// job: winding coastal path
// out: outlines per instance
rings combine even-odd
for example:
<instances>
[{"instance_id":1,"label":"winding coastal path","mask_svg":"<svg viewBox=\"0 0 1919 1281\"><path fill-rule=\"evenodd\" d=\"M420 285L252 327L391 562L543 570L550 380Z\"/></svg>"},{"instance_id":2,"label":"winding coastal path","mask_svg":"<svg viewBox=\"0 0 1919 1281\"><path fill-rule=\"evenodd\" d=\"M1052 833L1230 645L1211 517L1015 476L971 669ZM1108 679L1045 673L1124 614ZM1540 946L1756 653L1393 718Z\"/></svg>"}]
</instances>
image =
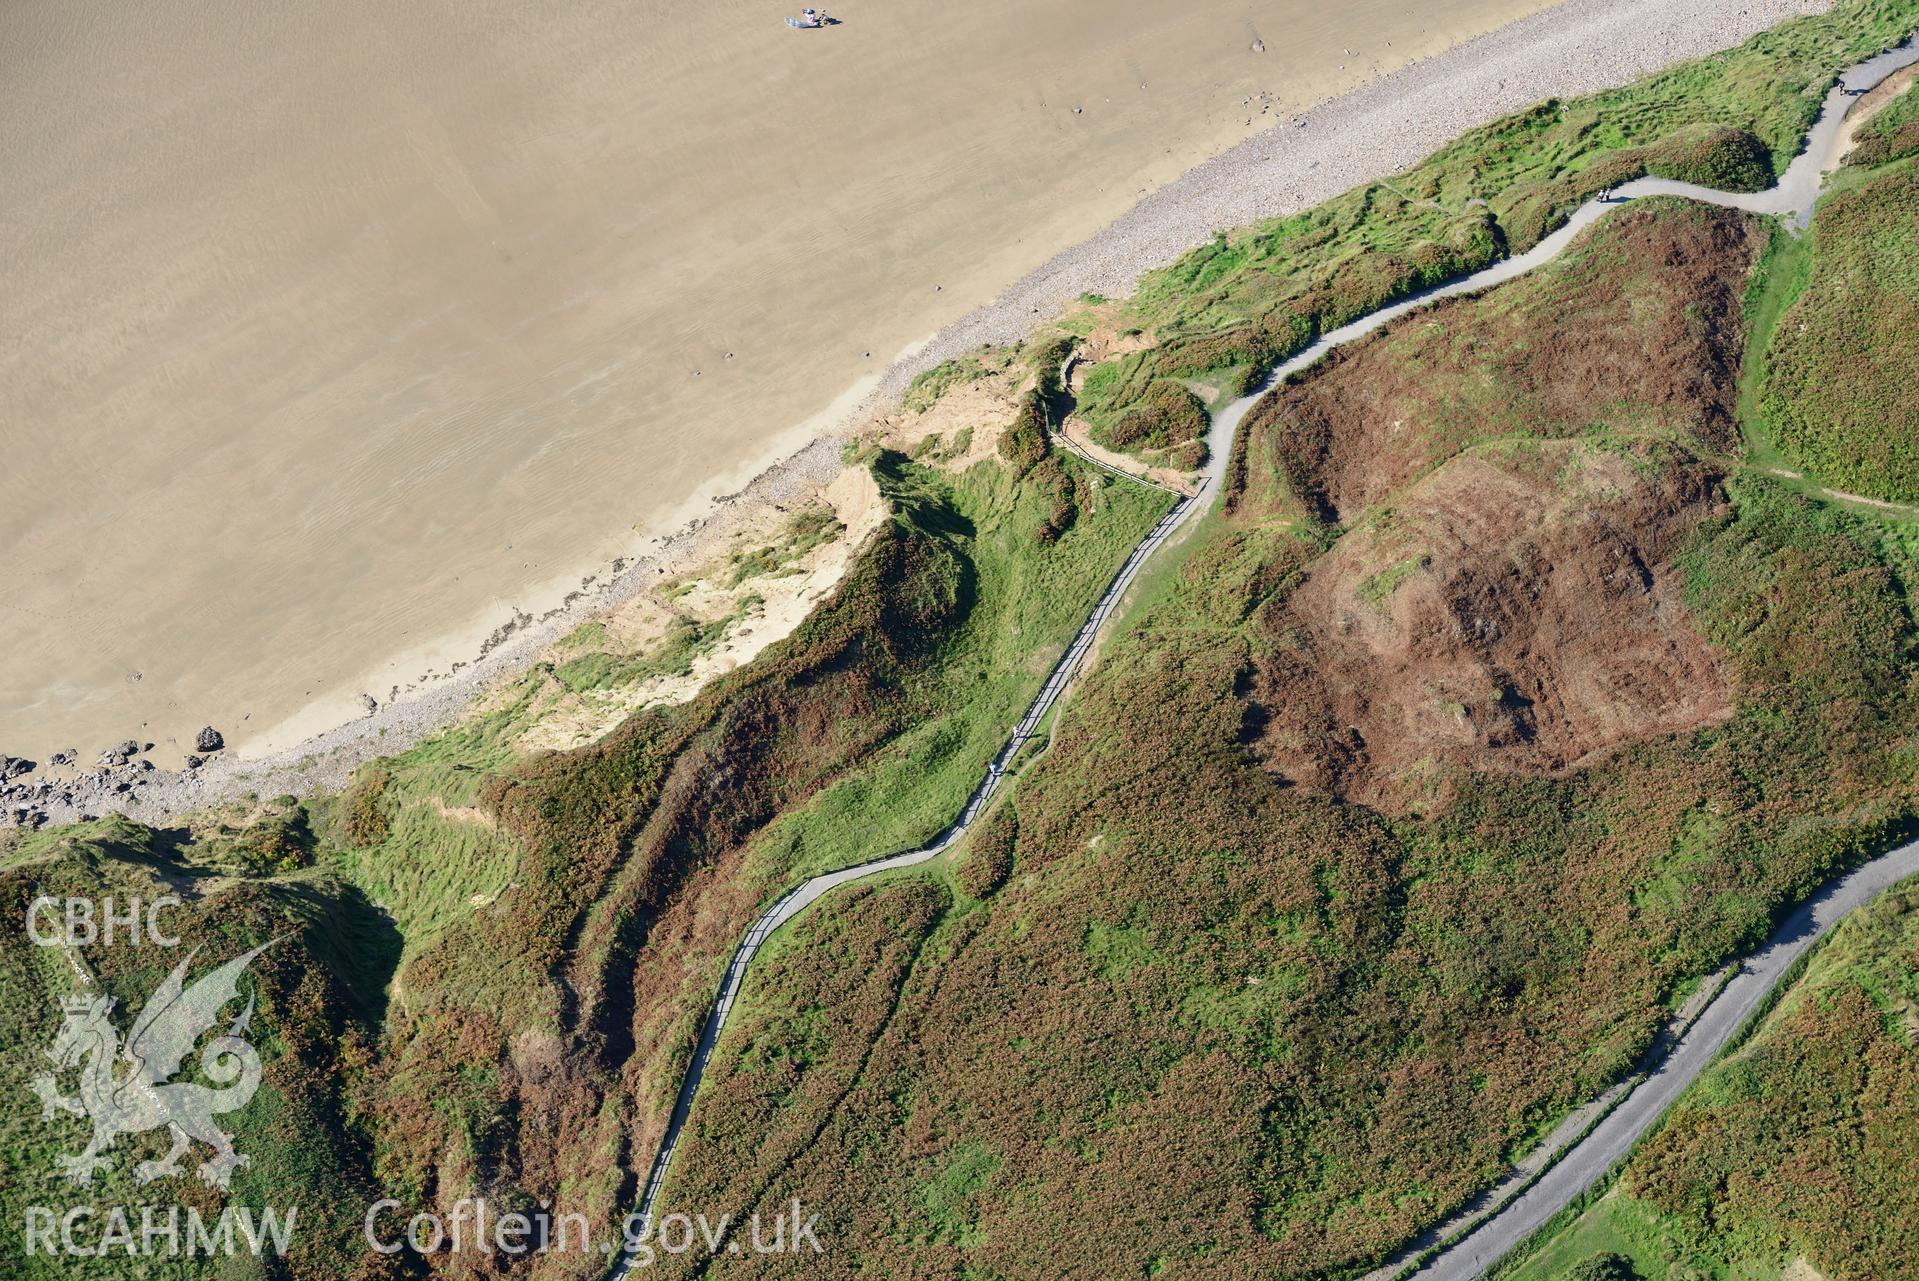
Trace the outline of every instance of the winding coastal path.
<instances>
[{"instance_id":1,"label":"winding coastal path","mask_svg":"<svg viewBox=\"0 0 1919 1281\"><path fill-rule=\"evenodd\" d=\"M1066 690L1104 626L1148 559L1185 523L1204 510L1222 478L1238 424L1265 393L1334 350L1432 301L1477 292L1515 278L1554 258L1613 205L1644 196L1674 196L1790 219L1797 230L1807 228L1826 173L1838 164L1846 115L1859 94L1919 59L1919 48L1910 42L1846 70L1831 90L1802 150L1775 187L1760 193L1729 193L1664 179L1640 178L1578 208L1560 229L1527 252L1445 285L1420 293L1328 333L1274 371L1258 389L1219 410L1208 433L1209 457L1197 489L1170 508L1121 566L953 823L928 845L807 879L764 910L737 945L684 1077L628 1232L631 1244L643 1239L706 1068L755 956L768 937L811 903L844 884L932 859L959 842L1001 786L1013 760ZM1416 1277L1463 1281L1478 1275L1606 1173L1628 1151L1766 999L1795 959L1855 907L1919 870L1919 842L1882 855L1827 887L1793 914L1670 1040L1674 1048L1614 1098L1603 1120L1561 1150L1543 1175L1502 1185L1505 1197L1462 1224L1444 1224L1428 1236L1454 1240L1425 1263ZM622 1281L637 1265L639 1253L631 1247L612 1269L612 1281ZM1411 1260L1381 1271L1392 1277L1411 1265ZM1087 462L1109 471L1117 470L1074 449ZM1120 471L1125 477L1161 490L1167 488Z\"/></svg>"}]
</instances>

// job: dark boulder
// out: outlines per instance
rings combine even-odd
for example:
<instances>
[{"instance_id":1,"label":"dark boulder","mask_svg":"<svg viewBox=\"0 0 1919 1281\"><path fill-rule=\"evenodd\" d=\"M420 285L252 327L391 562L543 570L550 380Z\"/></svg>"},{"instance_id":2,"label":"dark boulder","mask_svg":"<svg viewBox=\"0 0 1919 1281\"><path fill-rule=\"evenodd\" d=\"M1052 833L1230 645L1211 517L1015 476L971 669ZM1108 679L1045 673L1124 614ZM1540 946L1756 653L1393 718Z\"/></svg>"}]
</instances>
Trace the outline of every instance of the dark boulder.
<instances>
[{"instance_id":1,"label":"dark boulder","mask_svg":"<svg viewBox=\"0 0 1919 1281\"><path fill-rule=\"evenodd\" d=\"M206 726L198 734L196 740L196 749L202 753L211 753L221 750L224 746L223 736L211 726Z\"/></svg>"}]
</instances>

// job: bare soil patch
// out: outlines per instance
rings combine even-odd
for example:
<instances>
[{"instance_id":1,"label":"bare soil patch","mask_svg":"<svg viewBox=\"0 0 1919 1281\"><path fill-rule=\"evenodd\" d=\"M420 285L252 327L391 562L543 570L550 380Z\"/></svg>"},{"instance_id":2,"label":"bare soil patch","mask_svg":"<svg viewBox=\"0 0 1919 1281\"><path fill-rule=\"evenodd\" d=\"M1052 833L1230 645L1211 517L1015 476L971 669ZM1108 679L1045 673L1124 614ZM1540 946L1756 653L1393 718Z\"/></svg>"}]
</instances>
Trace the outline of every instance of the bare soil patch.
<instances>
[{"instance_id":1,"label":"bare soil patch","mask_svg":"<svg viewBox=\"0 0 1919 1281\"><path fill-rule=\"evenodd\" d=\"M1301 787L1393 810L1435 806L1453 769L1559 772L1627 742L1693 729L1728 716L1733 696L1719 658L1690 625L1671 557L1679 538L1721 507L1716 471L1698 462L1622 455L1555 442L1481 451L1458 458L1402 496L1390 517L1348 533L1265 623L1277 646L1252 677L1254 749L1266 766Z\"/></svg>"}]
</instances>

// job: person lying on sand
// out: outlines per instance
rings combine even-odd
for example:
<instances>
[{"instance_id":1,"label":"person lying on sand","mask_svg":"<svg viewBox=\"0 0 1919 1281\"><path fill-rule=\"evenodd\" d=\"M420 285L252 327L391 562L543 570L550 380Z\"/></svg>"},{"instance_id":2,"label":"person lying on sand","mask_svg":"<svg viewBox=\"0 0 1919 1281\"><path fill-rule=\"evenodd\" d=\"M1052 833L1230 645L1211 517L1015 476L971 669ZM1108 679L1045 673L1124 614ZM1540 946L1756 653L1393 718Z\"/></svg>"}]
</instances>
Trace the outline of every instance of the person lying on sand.
<instances>
[{"instance_id":1,"label":"person lying on sand","mask_svg":"<svg viewBox=\"0 0 1919 1281\"><path fill-rule=\"evenodd\" d=\"M802 16L797 19L791 18L787 19L788 25L804 28L814 28L823 27L828 21L824 13L809 7L803 10Z\"/></svg>"}]
</instances>

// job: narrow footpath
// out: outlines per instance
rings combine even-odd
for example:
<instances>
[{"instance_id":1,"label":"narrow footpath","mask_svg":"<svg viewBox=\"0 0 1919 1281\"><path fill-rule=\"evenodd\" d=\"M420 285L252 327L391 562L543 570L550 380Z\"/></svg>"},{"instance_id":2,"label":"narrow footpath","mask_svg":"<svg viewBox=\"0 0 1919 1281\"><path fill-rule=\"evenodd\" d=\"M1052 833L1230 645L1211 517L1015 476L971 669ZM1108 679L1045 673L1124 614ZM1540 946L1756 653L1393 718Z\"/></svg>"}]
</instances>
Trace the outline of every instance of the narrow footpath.
<instances>
[{"instance_id":1,"label":"narrow footpath","mask_svg":"<svg viewBox=\"0 0 1919 1281\"><path fill-rule=\"evenodd\" d=\"M1478 292L1524 275L1561 254L1577 235L1616 206L1645 196L1674 196L1786 219L1799 232L1808 227L1827 173L1840 162L1845 117L1861 95L1919 59L1919 47L1910 41L1842 72L1807 137L1806 144L1775 187L1760 193L1730 193L1660 178L1640 178L1578 208L1560 229L1525 253L1382 309L1325 335L1278 368L1258 389L1220 409L1208 433L1208 460L1197 489L1174 505L1126 559L953 823L928 845L811 878L785 893L754 922L735 949L685 1075L629 1229L630 1247L610 1273L614 1281L624 1281L639 1261L633 1246L643 1239L709 1060L757 951L778 928L832 889L879 873L929 861L961 840L1004 781L1009 766L1068 687L1100 632L1148 559L1191 518L1206 509L1223 476L1238 425L1263 395L1331 352L1433 301ZM1477 1209L1464 1223L1445 1223L1421 1240L1449 1241L1413 1275L1421 1281L1471 1281L1611 1169L1764 1002L1793 961L1852 909L1919 869L1919 842L1883 855L1835 882L1801 907L1672 1040L1673 1050L1643 1074L1592 1129L1568 1145L1536 1178L1505 1183L1491 1205ZM1157 490L1166 488L1073 450L1083 460ZM1416 1261L1410 1258L1373 1275L1400 1276Z\"/></svg>"}]
</instances>

